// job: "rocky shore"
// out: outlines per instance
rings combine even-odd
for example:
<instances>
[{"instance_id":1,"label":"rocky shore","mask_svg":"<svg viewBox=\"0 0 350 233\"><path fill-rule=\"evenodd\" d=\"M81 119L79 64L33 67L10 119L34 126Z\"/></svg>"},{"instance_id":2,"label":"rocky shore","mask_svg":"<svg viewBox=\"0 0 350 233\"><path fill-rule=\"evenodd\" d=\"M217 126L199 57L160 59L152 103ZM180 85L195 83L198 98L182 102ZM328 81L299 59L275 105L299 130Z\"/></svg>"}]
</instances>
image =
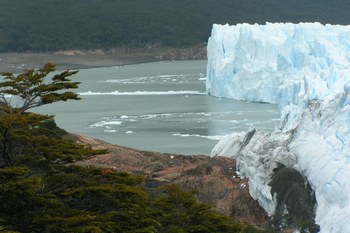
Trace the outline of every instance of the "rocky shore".
<instances>
[{"instance_id":1,"label":"rocky shore","mask_svg":"<svg viewBox=\"0 0 350 233\"><path fill-rule=\"evenodd\" d=\"M197 197L202 201L212 203L216 210L226 215L231 216L234 220L251 224L265 228L268 224L269 218L264 210L260 207L258 203L251 198L248 188L248 180L239 178L236 173L236 160L224 157L211 157L200 155L187 156L174 154L167 154L143 151L125 147L113 145L97 139L88 138L77 134L78 142L96 149L108 149L108 153L95 156L88 160L78 162L79 165L85 166L102 167L135 174L141 174L147 177L145 184L146 187L151 188L158 187L164 184L175 184L186 190L198 190Z\"/></svg>"}]
</instances>

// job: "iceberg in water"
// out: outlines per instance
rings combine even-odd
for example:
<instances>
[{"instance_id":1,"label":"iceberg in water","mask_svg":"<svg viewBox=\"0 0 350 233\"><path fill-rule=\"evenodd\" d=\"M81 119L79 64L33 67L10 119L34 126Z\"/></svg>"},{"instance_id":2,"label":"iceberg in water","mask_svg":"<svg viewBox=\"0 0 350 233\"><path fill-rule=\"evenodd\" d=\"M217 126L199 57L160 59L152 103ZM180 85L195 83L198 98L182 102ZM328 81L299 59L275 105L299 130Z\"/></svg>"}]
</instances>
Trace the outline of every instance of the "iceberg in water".
<instances>
[{"instance_id":1,"label":"iceberg in water","mask_svg":"<svg viewBox=\"0 0 350 233\"><path fill-rule=\"evenodd\" d=\"M350 37L350 26L330 25L323 25L316 23L285 24L281 23L268 23L264 25L239 24L234 26L224 25L214 25L208 43L208 61L206 87L208 94L219 97L248 101L263 102L278 104L281 112L281 122L274 132L268 133L255 129L248 132L236 133L221 140L212 151L212 155L232 156L237 158L237 167L241 175L250 178L250 193L270 215L274 214L276 202L268 185L277 162L296 169L308 180L315 195L317 204L316 213L316 223L320 226L321 232L350 232Z\"/></svg>"}]
</instances>

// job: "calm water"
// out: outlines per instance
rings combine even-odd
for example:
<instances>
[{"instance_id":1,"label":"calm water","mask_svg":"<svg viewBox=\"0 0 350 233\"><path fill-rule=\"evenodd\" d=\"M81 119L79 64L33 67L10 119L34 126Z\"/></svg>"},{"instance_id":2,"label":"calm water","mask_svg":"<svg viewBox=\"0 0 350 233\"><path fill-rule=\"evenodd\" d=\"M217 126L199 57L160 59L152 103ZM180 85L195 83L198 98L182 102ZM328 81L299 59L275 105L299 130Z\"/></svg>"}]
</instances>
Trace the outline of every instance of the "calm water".
<instances>
[{"instance_id":1,"label":"calm water","mask_svg":"<svg viewBox=\"0 0 350 233\"><path fill-rule=\"evenodd\" d=\"M97 138L116 144L128 146L146 150L187 154L209 154L212 148L222 136L248 129L254 126L268 130L272 130L279 120L279 114L275 105L247 103L238 101L214 98L205 95L206 61L174 61L105 68L81 70L74 78L75 81L82 81L79 91L83 100L59 103L39 108L38 112L54 114L57 124L68 131L78 133Z\"/></svg>"}]
</instances>

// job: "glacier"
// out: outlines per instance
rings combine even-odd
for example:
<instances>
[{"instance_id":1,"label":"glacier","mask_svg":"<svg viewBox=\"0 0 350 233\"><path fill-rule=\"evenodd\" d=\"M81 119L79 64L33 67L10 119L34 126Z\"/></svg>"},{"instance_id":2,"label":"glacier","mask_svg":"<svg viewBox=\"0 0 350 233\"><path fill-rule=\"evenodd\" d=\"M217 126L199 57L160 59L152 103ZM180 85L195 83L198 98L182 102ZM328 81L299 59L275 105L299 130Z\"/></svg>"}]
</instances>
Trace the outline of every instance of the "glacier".
<instances>
[{"instance_id":1,"label":"glacier","mask_svg":"<svg viewBox=\"0 0 350 233\"><path fill-rule=\"evenodd\" d=\"M350 26L332 25L323 25L319 23L266 23L266 25L239 24L235 25L213 25L212 33L207 46L208 57L206 87L207 93L213 96L248 101L273 103L279 106L281 117L279 126L272 132L268 133L258 129L252 129L248 132L233 133L219 141L212 151L212 155L231 156L237 158L237 169L242 177L248 177L250 194L272 217L276 207L276 197L272 196L269 184L275 167L280 163L297 170L306 178L315 194L317 204L315 221L320 227L322 233L350 232L350 63Z\"/></svg>"}]
</instances>

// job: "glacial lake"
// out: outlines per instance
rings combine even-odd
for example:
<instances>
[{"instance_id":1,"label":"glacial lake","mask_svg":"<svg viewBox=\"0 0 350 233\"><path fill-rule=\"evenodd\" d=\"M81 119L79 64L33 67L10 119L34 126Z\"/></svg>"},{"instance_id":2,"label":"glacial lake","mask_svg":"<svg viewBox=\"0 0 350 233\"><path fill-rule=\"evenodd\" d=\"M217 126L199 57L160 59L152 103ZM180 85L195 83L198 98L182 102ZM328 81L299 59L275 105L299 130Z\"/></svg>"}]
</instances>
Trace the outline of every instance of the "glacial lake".
<instances>
[{"instance_id":1,"label":"glacial lake","mask_svg":"<svg viewBox=\"0 0 350 233\"><path fill-rule=\"evenodd\" d=\"M57 103L36 109L37 112L55 115L55 119L58 125L67 131L101 139L114 144L137 148L142 150L186 154L200 154L209 155L212 149L219 139L234 132L246 131L254 126L268 131L272 130L279 121L277 106L268 104L247 103L239 101L209 97L205 93L206 61L170 61L114 67L88 69L80 70L78 74L73 76L73 80L82 82L77 92L81 94L82 100Z\"/></svg>"}]
</instances>

